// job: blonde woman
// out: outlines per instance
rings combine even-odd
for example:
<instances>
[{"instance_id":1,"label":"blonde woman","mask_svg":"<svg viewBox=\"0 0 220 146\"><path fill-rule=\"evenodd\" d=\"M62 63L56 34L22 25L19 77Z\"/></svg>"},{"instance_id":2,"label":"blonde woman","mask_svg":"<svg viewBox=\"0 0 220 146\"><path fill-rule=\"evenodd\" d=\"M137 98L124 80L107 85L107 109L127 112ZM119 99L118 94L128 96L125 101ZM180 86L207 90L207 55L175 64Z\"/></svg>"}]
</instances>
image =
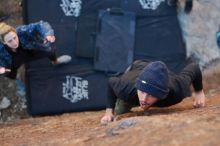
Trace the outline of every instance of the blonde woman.
<instances>
[{"instance_id":1,"label":"blonde woman","mask_svg":"<svg viewBox=\"0 0 220 146\"><path fill-rule=\"evenodd\" d=\"M16 28L13 27L5 23L4 22L0 23L0 74L3 74L8 77L14 79L16 79L17 70L21 65L34 60L42 58L49 58L53 64L58 64L67 63L71 60L71 56L65 55L61 56L57 58L55 53L55 49L53 44L55 41L54 31L53 30L49 23L42 21L41 21L27 25L23 25Z\"/></svg>"}]
</instances>

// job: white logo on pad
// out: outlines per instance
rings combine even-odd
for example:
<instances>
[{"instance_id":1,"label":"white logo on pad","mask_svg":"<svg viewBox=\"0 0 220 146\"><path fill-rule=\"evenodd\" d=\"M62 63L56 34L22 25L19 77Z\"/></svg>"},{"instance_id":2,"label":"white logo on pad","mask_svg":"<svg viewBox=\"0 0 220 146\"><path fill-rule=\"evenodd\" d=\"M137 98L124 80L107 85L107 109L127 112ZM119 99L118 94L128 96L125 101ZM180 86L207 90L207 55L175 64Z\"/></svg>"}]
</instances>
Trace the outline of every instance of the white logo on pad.
<instances>
[{"instance_id":1,"label":"white logo on pad","mask_svg":"<svg viewBox=\"0 0 220 146\"><path fill-rule=\"evenodd\" d=\"M62 4L60 4L61 7L66 16L73 16L78 17L80 14L82 1L80 0L61 0L62 2Z\"/></svg>"},{"instance_id":2,"label":"white logo on pad","mask_svg":"<svg viewBox=\"0 0 220 146\"><path fill-rule=\"evenodd\" d=\"M71 101L69 102L75 103L81 100L86 99L88 100L89 99L88 94L88 81L86 80L84 80L80 77L70 76L66 76L66 82L62 84L63 86L63 97L69 100Z\"/></svg>"},{"instance_id":3,"label":"white logo on pad","mask_svg":"<svg viewBox=\"0 0 220 146\"><path fill-rule=\"evenodd\" d=\"M143 9L147 9L156 10L160 4L162 2L166 0L139 0L140 3Z\"/></svg>"}]
</instances>

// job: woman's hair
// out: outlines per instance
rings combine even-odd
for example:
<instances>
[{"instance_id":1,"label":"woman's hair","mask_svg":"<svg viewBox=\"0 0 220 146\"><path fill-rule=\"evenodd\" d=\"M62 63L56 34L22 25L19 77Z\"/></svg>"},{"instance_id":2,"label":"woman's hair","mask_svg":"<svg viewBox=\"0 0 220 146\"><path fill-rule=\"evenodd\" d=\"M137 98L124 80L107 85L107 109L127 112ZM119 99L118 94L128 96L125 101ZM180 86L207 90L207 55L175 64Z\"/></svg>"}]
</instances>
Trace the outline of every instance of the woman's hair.
<instances>
[{"instance_id":1,"label":"woman's hair","mask_svg":"<svg viewBox=\"0 0 220 146\"><path fill-rule=\"evenodd\" d=\"M16 29L15 28L11 26L6 24L7 23L1 22L0 25L0 42L4 42L4 36L10 32L11 32L11 31L16 33Z\"/></svg>"}]
</instances>

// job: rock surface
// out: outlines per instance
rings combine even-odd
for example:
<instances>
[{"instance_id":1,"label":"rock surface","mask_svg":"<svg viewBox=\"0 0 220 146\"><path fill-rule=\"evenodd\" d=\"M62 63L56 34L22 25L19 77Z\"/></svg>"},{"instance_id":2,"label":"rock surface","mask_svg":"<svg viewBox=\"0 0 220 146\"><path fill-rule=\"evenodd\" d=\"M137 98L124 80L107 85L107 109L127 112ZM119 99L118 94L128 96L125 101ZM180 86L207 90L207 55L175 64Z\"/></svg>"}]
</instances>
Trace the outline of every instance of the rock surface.
<instances>
[{"instance_id":1,"label":"rock surface","mask_svg":"<svg viewBox=\"0 0 220 146\"><path fill-rule=\"evenodd\" d=\"M204 66L209 63L209 62L220 58L220 50L217 45L216 40L216 33L219 29L220 25L220 12L219 14L220 7L219 0L193 0L193 9L190 14L187 14L183 13L184 1L186 0L180 0L179 19L181 23L182 28L184 37L186 41L186 45L188 53L188 57L192 55L197 59L201 66Z\"/></svg>"}]
</instances>

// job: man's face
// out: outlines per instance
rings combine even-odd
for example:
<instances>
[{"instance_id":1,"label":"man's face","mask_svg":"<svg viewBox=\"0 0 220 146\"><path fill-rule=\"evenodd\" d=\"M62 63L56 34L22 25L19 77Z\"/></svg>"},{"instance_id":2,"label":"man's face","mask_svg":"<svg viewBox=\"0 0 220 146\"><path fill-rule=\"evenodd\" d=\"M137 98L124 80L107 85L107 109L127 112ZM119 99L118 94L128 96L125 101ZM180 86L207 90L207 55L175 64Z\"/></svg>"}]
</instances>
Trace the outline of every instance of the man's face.
<instances>
[{"instance_id":1,"label":"man's face","mask_svg":"<svg viewBox=\"0 0 220 146\"><path fill-rule=\"evenodd\" d=\"M8 33L4 36L4 44L6 45L13 50L16 51L17 47L18 49L19 44L19 40L17 34L14 32L12 31Z\"/></svg>"},{"instance_id":2,"label":"man's face","mask_svg":"<svg viewBox=\"0 0 220 146\"><path fill-rule=\"evenodd\" d=\"M158 101L158 98L157 98L153 96L148 94L148 93L138 90L137 91L138 96L139 100L140 106L143 110L146 110L151 106Z\"/></svg>"}]
</instances>

